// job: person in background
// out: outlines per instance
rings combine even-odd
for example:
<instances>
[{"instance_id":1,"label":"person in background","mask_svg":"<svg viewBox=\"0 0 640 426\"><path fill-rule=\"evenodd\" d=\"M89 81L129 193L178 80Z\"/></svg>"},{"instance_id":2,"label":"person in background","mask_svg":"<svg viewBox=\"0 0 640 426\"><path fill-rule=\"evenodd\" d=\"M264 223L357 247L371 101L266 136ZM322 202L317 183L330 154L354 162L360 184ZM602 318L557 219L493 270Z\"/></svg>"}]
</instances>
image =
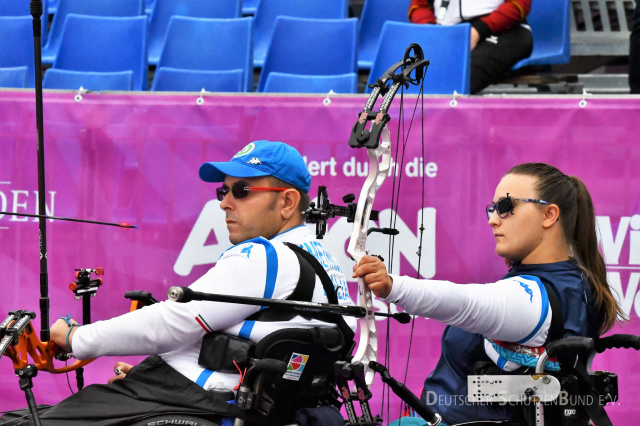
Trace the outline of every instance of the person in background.
<instances>
[{"instance_id":1,"label":"person in background","mask_svg":"<svg viewBox=\"0 0 640 426\"><path fill-rule=\"evenodd\" d=\"M517 62L530 56L533 48L533 39L526 19L531 7L531 0L412 0L408 12L409 22L417 24L429 24L452 25L467 22L471 24L470 44L471 50L470 93L476 94L491 84L498 83Z\"/></svg>"}]
</instances>

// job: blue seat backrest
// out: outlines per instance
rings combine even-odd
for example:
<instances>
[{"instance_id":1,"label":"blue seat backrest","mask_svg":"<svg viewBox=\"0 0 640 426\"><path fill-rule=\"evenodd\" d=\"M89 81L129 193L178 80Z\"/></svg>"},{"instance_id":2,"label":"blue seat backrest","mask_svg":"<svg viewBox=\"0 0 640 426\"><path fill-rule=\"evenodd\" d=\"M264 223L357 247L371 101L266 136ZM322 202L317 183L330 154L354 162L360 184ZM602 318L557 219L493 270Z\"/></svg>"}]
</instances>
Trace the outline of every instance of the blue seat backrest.
<instances>
[{"instance_id":1,"label":"blue seat backrest","mask_svg":"<svg viewBox=\"0 0 640 426\"><path fill-rule=\"evenodd\" d=\"M300 18L282 16L277 18L273 35L259 79L258 91L262 91L269 73L274 71L293 74L312 75L336 75L356 72L357 18L333 19L322 19Z\"/></svg>"},{"instance_id":2,"label":"blue seat backrest","mask_svg":"<svg viewBox=\"0 0 640 426\"><path fill-rule=\"evenodd\" d=\"M5 88L26 88L28 81L28 74L29 70L27 66L20 66L18 67L0 67L0 87Z\"/></svg>"},{"instance_id":3,"label":"blue seat backrest","mask_svg":"<svg viewBox=\"0 0 640 426\"><path fill-rule=\"evenodd\" d=\"M210 71L221 71L237 69L243 70L244 77L243 91L253 91L252 40L252 18L217 19L174 16L169 23L166 40L158 64L158 68L163 67Z\"/></svg>"},{"instance_id":4,"label":"blue seat backrest","mask_svg":"<svg viewBox=\"0 0 640 426\"><path fill-rule=\"evenodd\" d=\"M358 77L357 72L337 75L309 75L291 74L276 72L270 72L267 77L264 89L264 92L279 93L321 93L328 94L332 90L336 93L357 93Z\"/></svg>"},{"instance_id":5,"label":"blue seat backrest","mask_svg":"<svg viewBox=\"0 0 640 426\"><path fill-rule=\"evenodd\" d=\"M258 6L260 2L260 0L242 0L242 14L246 16L247 15L255 15Z\"/></svg>"},{"instance_id":6,"label":"blue seat backrest","mask_svg":"<svg viewBox=\"0 0 640 426\"><path fill-rule=\"evenodd\" d=\"M33 20L31 16L14 16L0 17L0 68L9 68L27 66L28 70L28 77L27 87L31 88L35 87L35 68L34 51L33 26Z\"/></svg>"},{"instance_id":7,"label":"blue seat backrest","mask_svg":"<svg viewBox=\"0 0 640 426\"><path fill-rule=\"evenodd\" d=\"M255 14L254 31L254 67L263 67L267 50L273 34L277 17L284 16L326 19L343 19L347 17L348 9L348 0L260 0L258 7Z\"/></svg>"},{"instance_id":8,"label":"blue seat backrest","mask_svg":"<svg viewBox=\"0 0 640 426\"><path fill-rule=\"evenodd\" d=\"M245 74L244 70L240 69L217 71L179 69L168 67L160 67L156 69L151 88L152 91L184 91L197 92L203 89L208 92L243 92L245 81Z\"/></svg>"},{"instance_id":9,"label":"blue seat backrest","mask_svg":"<svg viewBox=\"0 0 640 426\"><path fill-rule=\"evenodd\" d=\"M239 0L155 0L155 4L151 13L149 23L149 63L153 65L157 65L166 35L169 23L172 16L184 16L206 18L240 18L241 4Z\"/></svg>"},{"instance_id":10,"label":"blue seat backrest","mask_svg":"<svg viewBox=\"0 0 640 426\"><path fill-rule=\"evenodd\" d=\"M54 63L53 68L75 71L93 71L97 72L134 71L134 90L148 90L147 35L147 17L143 15L135 17L106 17L70 14L65 18L59 52Z\"/></svg>"},{"instance_id":11,"label":"blue seat backrest","mask_svg":"<svg viewBox=\"0 0 640 426\"><path fill-rule=\"evenodd\" d=\"M115 16L119 17L132 16L139 16L143 15L144 6L144 0L58 0L57 10L53 17L47 43L42 50L42 62L46 64L52 64L55 60L59 48L62 31L64 25L65 19L68 14L79 14L95 16Z\"/></svg>"},{"instance_id":12,"label":"blue seat backrest","mask_svg":"<svg viewBox=\"0 0 640 426\"><path fill-rule=\"evenodd\" d=\"M358 67L361 69L370 69L372 65L378 42L384 22L389 21L408 22L408 9L410 4L410 0L367 0L364 4L359 24L358 39Z\"/></svg>"},{"instance_id":13,"label":"blue seat backrest","mask_svg":"<svg viewBox=\"0 0 640 426\"><path fill-rule=\"evenodd\" d=\"M49 15L54 15L57 11L59 0L48 0L48 6L46 9Z\"/></svg>"},{"instance_id":14,"label":"blue seat backrest","mask_svg":"<svg viewBox=\"0 0 640 426\"><path fill-rule=\"evenodd\" d=\"M375 82L390 67L403 58L407 47L414 42L418 44L423 48L425 59L431 61L424 78L424 94L451 94L455 91L459 94L470 94L470 24L466 23L450 26L426 25L386 21L383 27L373 65L369 75L368 84ZM405 89L405 93L415 94L419 92L419 86L410 85L409 89ZM367 88L367 93L372 90Z\"/></svg>"},{"instance_id":15,"label":"blue seat backrest","mask_svg":"<svg viewBox=\"0 0 640 426\"><path fill-rule=\"evenodd\" d=\"M48 89L60 89L77 90L81 87L84 89L92 91L103 91L107 90L114 91L128 91L133 90L133 71L124 71L101 73L103 72L92 72L72 71L50 68L45 73L43 81L43 88Z\"/></svg>"},{"instance_id":16,"label":"blue seat backrest","mask_svg":"<svg viewBox=\"0 0 640 426\"><path fill-rule=\"evenodd\" d=\"M518 62L512 69L516 69L530 65L547 65L568 63L571 55L570 22L570 0L534 0L527 20L531 27L534 44L531 56Z\"/></svg>"},{"instance_id":17,"label":"blue seat backrest","mask_svg":"<svg viewBox=\"0 0 640 426\"><path fill-rule=\"evenodd\" d=\"M33 18L30 11L30 4L28 1L6 0L0 0L0 16L29 16ZM43 13L40 17L41 25L41 44L43 47L46 43L48 35L48 0L43 0Z\"/></svg>"}]
</instances>

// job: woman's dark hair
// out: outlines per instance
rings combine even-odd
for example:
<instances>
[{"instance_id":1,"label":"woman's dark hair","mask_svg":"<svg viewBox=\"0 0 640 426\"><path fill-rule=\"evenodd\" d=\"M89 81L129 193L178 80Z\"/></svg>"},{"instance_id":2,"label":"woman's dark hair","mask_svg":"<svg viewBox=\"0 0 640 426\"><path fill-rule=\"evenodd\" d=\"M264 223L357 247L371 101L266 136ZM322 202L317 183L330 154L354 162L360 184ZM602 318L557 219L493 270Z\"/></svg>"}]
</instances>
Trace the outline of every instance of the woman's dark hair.
<instances>
[{"instance_id":1,"label":"woman's dark hair","mask_svg":"<svg viewBox=\"0 0 640 426\"><path fill-rule=\"evenodd\" d=\"M538 181L535 190L539 198L558 206L560 211L560 220L566 240L570 247L574 258L578 259L578 264L585 274L595 294L597 307L604 315L604 322L601 330L601 334L609 330L615 323L617 319L625 319L626 317L613 295L607 281L605 262L598 248L595 217L592 199L586 187L580 179L574 176L567 176L555 167L542 163L525 163L512 168L507 174L515 174L536 177Z\"/></svg>"}]
</instances>

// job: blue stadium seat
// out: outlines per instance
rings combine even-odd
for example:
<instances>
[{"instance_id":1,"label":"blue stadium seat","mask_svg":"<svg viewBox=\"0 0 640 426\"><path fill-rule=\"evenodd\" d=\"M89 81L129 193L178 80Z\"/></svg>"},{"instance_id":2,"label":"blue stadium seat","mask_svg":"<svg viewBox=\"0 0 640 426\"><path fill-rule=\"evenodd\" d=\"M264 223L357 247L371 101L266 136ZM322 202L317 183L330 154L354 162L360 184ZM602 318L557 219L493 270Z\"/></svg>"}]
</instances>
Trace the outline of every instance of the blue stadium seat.
<instances>
[{"instance_id":1,"label":"blue stadium seat","mask_svg":"<svg viewBox=\"0 0 640 426\"><path fill-rule=\"evenodd\" d=\"M337 19L317 19L280 16L276 20L275 27L266 58L259 77L258 92L264 91L266 80L271 71L293 74L310 75L336 75L356 72L357 18Z\"/></svg>"},{"instance_id":2,"label":"blue stadium seat","mask_svg":"<svg viewBox=\"0 0 640 426\"><path fill-rule=\"evenodd\" d=\"M81 88L92 91L102 91L106 90L117 91L129 91L133 90L133 84L134 76L133 71L107 72L94 72L72 71L50 68L45 73L43 81L43 88L50 89L69 89L76 90Z\"/></svg>"},{"instance_id":3,"label":"blue stadium seat","mask_svg":"<svg viewBox=\"0 0 640 426\"><path fill-rule=\"evenodd\" d=\"M364 4L359 24L358 47L358 69L370 69L372 66L380 35L384 22L391 21L408 22L407 15L411 0L366 0Z\"/></svg>"},{"instance_id":4,"label":"blue stadium seat","mask_svg":"<svg viewBox=\"0 0 640 426\"><path fill-rule=\"evenodd\" d=\"M49 0L48 7L45 9L44 10L48 11L48 15L53 15L58 12L57 11L59 0Z\"/></svg>"},{"instance_id":5,"label":"blue stadium seat","mask_svg":"<svg viewBox=\"0 0 640 426\"><path fill-rule=\"evenodd\" d=\"M206 18L239 18L241 9L240 0L155 0L155 4L151 13L149 23L149 63L157 66L166 35L171 16L184 16Z\"/></svg>"},{"instance_id":6,"label":"blue stadium seat","mask_svg":"<svg viewBox=\"0 0 640 426\"><path fill-rule=\"evenodd\" d=\"M531 27L534 45L532 53L529 57L518 62L513 68L514 70L531 65L543 65L564 64L569 62L571 54L570 27L570 17L571 9L570 0L534 0L527 20Z\"/></svg>"},{"instance_id":7,"label":"blue stadium seat","mask_svg":"<svg viewBox=\"0 0 640 426\"><path fill-rule=\"evenodd\" d=\"M145 12L147 15L151 15L151 13L155 5L155 0L145 0Z\"/></svg>"},{"instance_id":8,"label":"blue stadium seat","mask_svg":"<svg viewBox=\"0 0 640 426\"><path fill-rule=\"evenodd\" d=\"M42 60L43 64L54 64L59 47L62 31L64 25L65 19L68 14L79 14L95 16L112 16L116 17L139 16L143 15L143 4L144 0L59 0L57 10L53 17L47 43L42 50Z\"/></svg>"},{"instance_id":9,"label":"blue stadium seat","mask_svg":"<svg viewBox=\"0 0 640 426\"><path fill-rule=\"evenodd\" d=\"M265 82L264 92L281 93L328 93L332 90L337 93L357 93L358 77L357 73L350 73L338 75L304 75L275 72L270 72Z\"/></svg>"},{"instance_id":10,"label":"blue stadium seat","mask_svg":"<svg viewBox=\"0 0 640 426\"><path fill-rule=\"evenodd\" d=\"M254 67L261 68L264 64L266 54L275 26L276 18L280 16L303 17L321 19L343 19L347 17L348 7L348 0L260 0L258 7L255 14L254 31Z\"/></svg>"},{"instance_id":11,"label":"blue stadium seat","mask_svg":"<svg viewBox=\"0 0 640 426\"><path fill-rule=\"evenodd\" d=\"M65 19L58 53L52 68L74 71L110 72L127 71L132 71L134 75L134 90L147 90L148 86L147 42L147 17L143 15L134 17L106 17L70 14Z\"/></svg>"},{"instance_id":12,"label":"blue stadium seat","mask_svg":"<svg viewBox=\"0 0 640 426\"><path fill-rule=\"evenodd\" d=\"M151 88L152 91L183 91L198 92L204 89L209 92L242 92L245 84L245 71L242 69L211 71L200 70L182 69L167 67L161 67L156 70Z\"/></svg>"},{"instance_id":13,"label":"blue stadium seat","mask_svg":"<svg viewBox=\"0 0 640 426\"><path fill-rule=\"evenodd\" d=\"M33 18L30 12L30 4L28 1L6 0L0 0L0 16L29 16ZM48 8L48 0L43 0L43 13L41 17L41 43L43 47L46 43L48 34L48 15L46 12Z\"/></svg>"},{"instance_id":14,"label":"blue stadium seat","mask_svg":"<svg viewBox=\"0 0 640 426\"><path fill-rule=\"evenodd\" d=\"M424 80L424 94L453 94L454 90L459 94L470 94L470 24L466 23L450 26L415 24L387 21L383 26L374 62L369 75L368 84L374 83L389 67L403 58L406 48L412 43L418 43L422 48L426 59L430 61ZM409 89L405 89L404 93L416 94L421 90L419 86L410 85ZM370 92L371 88L367 88L365 92Z\"/></svg>"},{"instance_id":15,"label":"blue stadium seat","mask_svg":"<svg viewBox=\"0 0 640 426\"><path fill-rule=\"evenodd\" d=\"M28 69L28 77L27 87L31 88L35 87L35 70L34 51L33 26L33 20L31 16L12 16L4 17L0 16L0 67L5 68L9 68L26 66Z\"/></svg>"},{"instance_id":16,"label":"blue stadium seat","mask_svg":"<svg viewBox=\"0 0 640 426\"><path fill-rule=\"evenodd\" d=\"M15 67L0 68L0 87L7 88L26 88L28 80L28 71L29 71L27 66L21 66Z\"/></svg>"},{"instance_id":17,"label":"blue stadium seat","mask_svg":"<svg viewBox=\"0 0 640 426\"><path fill-rule=\"evenodd\" d=\"M255 15L258 6L260 2L260 0L242 0L242 14L245 15Z\"/></svg>"},{"instance_id":18,"label":"blue stadium seat","mask_svg":"<svg viewBox=\"0 0 640 426\"><path fill-rule=\"evenodd\" d=\"M208 71L219 71L242 70L242 84L240 90L235 89L235 84L228 86L230 90L224 91L253 91L252 38L252 17L228 19L198 18L179 16L173 16L170 20L168 27L166 40L158 64L158 68L168 67L176 69L182 69ZM209 86L204 88L209 91L220 91L211 89L211 78L216 74L208 73L199 73L207 82ZM195 83L197 79L197 73L189 73L189 79ZM215 87L224 88L227 84L222 84Z\"/></svg>"}]
</instances>

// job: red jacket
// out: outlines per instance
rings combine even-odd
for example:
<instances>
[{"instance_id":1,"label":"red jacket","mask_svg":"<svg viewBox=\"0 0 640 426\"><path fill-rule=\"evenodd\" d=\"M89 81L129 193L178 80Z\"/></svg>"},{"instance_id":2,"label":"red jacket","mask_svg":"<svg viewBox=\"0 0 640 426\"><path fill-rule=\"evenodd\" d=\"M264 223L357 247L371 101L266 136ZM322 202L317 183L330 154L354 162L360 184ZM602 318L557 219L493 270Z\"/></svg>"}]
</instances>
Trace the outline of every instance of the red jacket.
<instances>
[{"instance_id":1,"label":"red jacket","mask_svg":"<svg viewBox=\"0 0 640 426\"><path fill-rule=\"evenodd\" d=\"M505 32L524 21L530 10L531 6L531 0L506 0L492 12L486 15L479 17L464 17L479 33L482 39L494 34L500 34ZM408 16L410 22L422 24L436 24L436 17L434 11L434 0L411 0ZM464 11L464 2L475 2L476 4L483 0L451 0L451 2L459 2Z\"/></svg>"}]
</instances>

